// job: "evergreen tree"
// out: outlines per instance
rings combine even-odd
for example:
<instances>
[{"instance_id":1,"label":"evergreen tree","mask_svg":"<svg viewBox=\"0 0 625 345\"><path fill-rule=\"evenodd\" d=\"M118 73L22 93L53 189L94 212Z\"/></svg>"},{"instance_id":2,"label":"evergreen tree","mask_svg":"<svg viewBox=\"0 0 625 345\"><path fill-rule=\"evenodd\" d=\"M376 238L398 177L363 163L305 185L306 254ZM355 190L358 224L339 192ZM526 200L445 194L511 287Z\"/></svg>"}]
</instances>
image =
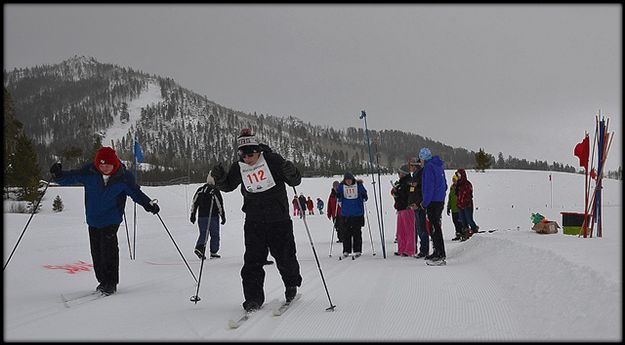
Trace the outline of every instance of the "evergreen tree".
<instances>
[{"instance_id":1,"label":"evergreen tree","mask_svg":"<svg viewBox=\"0 0 625 345\"><path fill-rule=\"evenodd\" d=\"M17 142L17 138L22 129L22 124L15 119L15 110L12 98L6 87L4 90L4 156L4 179L5 193L7 187L15 185L15 183L12 179L13 175L10 163L8 158L15 154Z\"/></svg>"},{"instance_id":2,"label":"evergreen tree","mask_svg":"<svg viewBox=\"0 0 625 345\"><path fill-rule=\"evenodd\" d=\"M504 169L505 167L505 161L503 157L503 153L501 152L499 152L497 161L495 166L499 169Z\"/></svg>"},{"instance_id":3,"label":"evergreen tree","mask_svg":"<svg viewBox=\"0 0 625 345\"><path fill-rule=\"evenodd\" d=\"M30 139L24 134L19 134L17 140L15 153L9 157L10 173L11 179L16 187L19 187L18 195L20 199L33 202L38 199L39 195L38 189L41 178L40 168L37 160L37 156L33 145Z\"/></svg>"},{"instance_id":4,"label":"evergreen tree","mask_svg":"<svg viewBox=\"0 0 625 345\"><path fill-rule=\"evenodd\" d=\"M487 154L484 150L480 148L480 149L476 154L475 152L476 171L483 171L490 168L492 164L493 158L490 154Z\"/></svg>"},{"instance_id":5,"label":"evergreen tree","mask_svg":"<svg viewBox=\"0 0 625 345\"><path fill-rule=\"evenodd\" d=\"M68 167L77 166L75 165L81 163L78 161L83 155L83 149L77 146L71 146L63 150L61 155L65 161L63 163Z\"/></svg>"},{"instance_id":6,"label":"evergreen tree","mask_svg":"<svg viewBox=\"0 0 625 345\"><path fill-rule=\"evenodd\" d=\"M62 201L59 195L57 195L53 202L53 211L55 212L59 212L63 211L64 206Z\"/></svg>"}]
</instances>

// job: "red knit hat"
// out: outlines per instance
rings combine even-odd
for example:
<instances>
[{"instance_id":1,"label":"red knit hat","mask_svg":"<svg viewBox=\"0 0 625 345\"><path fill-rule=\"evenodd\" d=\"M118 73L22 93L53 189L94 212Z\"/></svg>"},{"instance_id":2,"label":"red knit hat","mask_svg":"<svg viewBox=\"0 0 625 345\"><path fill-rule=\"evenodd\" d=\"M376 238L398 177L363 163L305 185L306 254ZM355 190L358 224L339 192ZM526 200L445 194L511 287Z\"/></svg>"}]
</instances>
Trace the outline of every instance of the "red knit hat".
<instances>
[{"instance_id":1,"label":"red knit hat","mask_svg":"<svg viewBox=\"0 0 625 345\"><path fill-rule=\"evenodd\" d=\"M99 170L99 164L111 164L114 166L111 175L115 173L119 168L121 164L116 154L115 150L110 147L101 147L96 153L94 162L97 170L101 173L103 172Z\"/></svg>"}]
</instances>

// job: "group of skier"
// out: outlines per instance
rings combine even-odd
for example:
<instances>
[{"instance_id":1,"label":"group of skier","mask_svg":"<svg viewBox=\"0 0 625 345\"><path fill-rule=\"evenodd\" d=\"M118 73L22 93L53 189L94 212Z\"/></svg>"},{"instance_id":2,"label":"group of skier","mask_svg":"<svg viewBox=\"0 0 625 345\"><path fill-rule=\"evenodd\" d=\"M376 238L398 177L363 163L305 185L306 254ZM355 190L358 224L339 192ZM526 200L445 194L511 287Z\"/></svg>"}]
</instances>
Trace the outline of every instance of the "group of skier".
<instances>
[{"instance_id":1,"label":"group of skier","mask_svg":"<svg viewBox=\"0 0 625 345\"><path fill-rule=\"evenodd\" d=\"M315 204L309 195L307 199L303 194L299 194L299 198L296 194L291 201L293 209L293 215L294 217L298 216L303 219L305 213L308 209L308 215L314 215ZM319 214L323 214L324 202L320 198L316 198L316 206L319 212Z\"/></svg>"},{"instance_id":2,"label":"group of skier","mask_svg":"<svg viewBox=\"0 0 625 345\"><path fill-rule=\"evenodd\" d=\"M396 237L398 250L394 254L398 256L412 256L416 258L425 258L429 264L441 265L445 263L446 254L442 234L442 212L446 195L447 185L443 167L444 163L439 156L433 156L428 148L421 148L418 157L411 158L408 164L401 166L398 170L399 180L393 184L391 191L394 201L394 207L397 212L397 222ZM429 247L430 237L433 245L433 252L429 254Z\"/></svg>"},{"instance_id":3,"label":"group of skier","mask_svg":"<svg viewBox=\"0 0 625 345\"><path fill-rule=\"evenodd\" d=\"M229 192L239 187L243 197L242 210L245 214L244 231L244 262L240 272L244 297L243 307L247 312L259 309L265 301L264 286L265 272L263 266L270 263L267 259L269 252L273 256L285 287L285 298L288 303L294 299L302 282L293 232L293 224L290 216L286 186L296 187L301 183L301 173L294 164L273 151L269 146L258 142L249 128L243 128L237 139L238 158L226 169L220 162L209 172L206 183L197 190L193 198L190 221L198 221L199 234L194 251L199 258L204 259L207 240L210 236L210 258L219 258L219 226L226 223L226 215L221 192ZM117 231L121 223L127 196L153 214L158 214L161 208L140 190L133 175L119 159L111 147L102 147L96 152L95 161L75 170L63 171L60 163L54 163L50 169L53 181L60 185L83 184L85 192L85 207L94 271L99 284L96 289L106 296L115 293L119 282L119 254ZM433 262L444 262L446 256L442 234L441 219L447 187L442 160L437 156L432 156L429 149L423 148L417 157L399 169L400 179L393 187L392 192L398 214L397 228L398 250L395 255L423 257ZM365 223L365 203L369 197L361 179L357 180L352 173L346 171L341 182L334 181L328 201L326 215L333 223L338 239L343 245L342 258L351 255L355 258L362 254L362 228ZM457 197L458 213L453 205L448 205L447 212L452 211L459 224L467 224L475 232L478 228L472 220L472 188L463 169L458 169L458 181L451 185ZM312 200L301 195L292 201L304 212L306 206L312 215ZM429 254L429 236L433 240L434 252ZM321 199L317 198L320 215L324 205ZM419 254L415 249L420 240ZM429 233L425 226L429 220Z\"/></svg>"},{"instance_id":4,"label":"group of skier","mask_svg":"<svg viewBox=\"0 0 625 345\"><path fill-rule=\"evenodd\" d=\"M434 264L445 264L446 255L442 235L441 218L447 186L443 168L443 161L437 156L433 156L428 148L422 148L418 156L410 159L408 164L401 166L398 170L399 180L394 183L390 193L394 198L394 207L397 211L397 218L396 239L398 251L393 254L400 256L413 256L417 258L424 258ZM464 169L458 169L453 175L446 207L447 215L451 214L457 236L451 240L465 241L479 230L473 218L473 189ZM434 248L433 254L429 254L429 237L431 237Z\"/></svg>"}]
</instances>

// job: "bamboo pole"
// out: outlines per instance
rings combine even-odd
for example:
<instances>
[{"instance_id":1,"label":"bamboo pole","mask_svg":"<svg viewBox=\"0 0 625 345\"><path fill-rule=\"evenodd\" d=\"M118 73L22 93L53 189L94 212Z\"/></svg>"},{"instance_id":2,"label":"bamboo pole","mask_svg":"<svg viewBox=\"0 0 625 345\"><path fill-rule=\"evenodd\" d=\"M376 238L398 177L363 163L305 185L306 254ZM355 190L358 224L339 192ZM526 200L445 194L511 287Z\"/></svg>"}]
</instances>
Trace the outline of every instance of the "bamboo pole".
<instances>
[{"instance_id":1,"label":"bamboo pole","mask_svg":"<svg viewBox=\"0 0 625 345\"><path fill-rule=\"evenodd\" d=\"M588 211L588 195L589 197L591 187L590 184L592 177L589 177L586 186L585 197L584 220L583 224L578 233L578 238L583 232L583 237L586 238L588 233L587 230L589 214ZM590 165L587 165L592 172L592 167L594 163L594 156L595 144L597 143L598 131L598 122L599 120L597 114L595 117L596 120L595 125L595 131L593 139L593 144L591 156L591 160Z\"/></svg>"},{"instance_id":2,"label":"bamboo pole","mask_svg":"<svg viewBox=\"0 0 625 345\"><path fill-rule=\"evenodd\" d=\"M604 174L605 164L609 150L611 146L613 135L608 135L607 144L604 144L604 154L602 158L601 167L601 172L598 177L598 180L596 190L599 190L599 193L601 193L602 185L602 181ZM600 215L601 207L600 202L597 206L599 209L599 216L597 219L597 236L602 238L602 224ZM592 236L592 226L591 228L591 238Z\"/></svg>"}]
</instances>

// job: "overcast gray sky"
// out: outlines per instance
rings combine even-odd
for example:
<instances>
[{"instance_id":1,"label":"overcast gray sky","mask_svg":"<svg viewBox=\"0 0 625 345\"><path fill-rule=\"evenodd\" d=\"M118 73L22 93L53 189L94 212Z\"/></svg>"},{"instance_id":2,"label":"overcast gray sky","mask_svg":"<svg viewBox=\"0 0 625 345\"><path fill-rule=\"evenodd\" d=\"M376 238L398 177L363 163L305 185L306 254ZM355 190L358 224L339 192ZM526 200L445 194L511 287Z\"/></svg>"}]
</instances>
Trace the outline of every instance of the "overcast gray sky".
<instances>
[{"instance_id":1,"label":"overcast gray sky","mask_svg":"<svg viewBox=\"0 0 625 345\"><path fill-rule=\"evenodd\" d=\"M593 139L595 118L599 111L610 119L610 130L616 132L607 163L608 171L622 165L622 5L418 5L216 5L212 4L152 5L4 4L4 69L58 63L75 55L91 56L104 63L110 63L172 78L181 85L229 108L278 116L292 115L312 124L327 125L340 129L365 126L358 117L362 109L366 110L369 129L396 129L416 133L447 144L474 150L482 148L496 157L499 152L520 158L556 161L580 168L572 150L588 131Z\"/></svg>"}]
</instances>

